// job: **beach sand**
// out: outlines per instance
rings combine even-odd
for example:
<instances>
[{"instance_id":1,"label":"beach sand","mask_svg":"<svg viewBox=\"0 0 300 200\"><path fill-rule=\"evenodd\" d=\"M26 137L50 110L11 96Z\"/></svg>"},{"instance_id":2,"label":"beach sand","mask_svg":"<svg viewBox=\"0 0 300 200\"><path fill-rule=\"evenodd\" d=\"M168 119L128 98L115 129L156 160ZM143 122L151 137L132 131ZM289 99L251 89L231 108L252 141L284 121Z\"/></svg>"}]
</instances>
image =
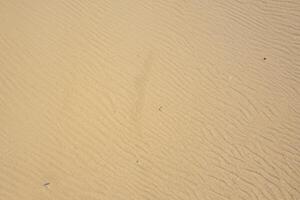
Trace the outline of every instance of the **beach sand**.
<instances>
[{"instance_id":1,"label":"beach sand","mask_svg":"<svg viewBox=\"0 0 300 200\"><path fill-rule=\"evenodd\" d=\"M84 1L0 0L0 200L197 200L300 200L300 0L294 0L148 0L100 0Z\"/></svg>"}]
</instances>

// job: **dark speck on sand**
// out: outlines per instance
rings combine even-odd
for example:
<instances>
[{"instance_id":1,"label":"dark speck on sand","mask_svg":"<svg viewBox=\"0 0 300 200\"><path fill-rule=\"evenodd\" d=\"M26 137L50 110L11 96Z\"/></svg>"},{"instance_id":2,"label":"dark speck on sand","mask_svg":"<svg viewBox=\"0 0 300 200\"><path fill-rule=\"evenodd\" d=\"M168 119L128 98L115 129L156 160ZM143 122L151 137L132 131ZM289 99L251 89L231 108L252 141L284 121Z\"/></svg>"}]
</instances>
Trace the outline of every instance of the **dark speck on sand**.
<instances>
[{"instance_id":1,"label":"dark speck on sand","mask_svg":"<svg viewBox=\"0 0 300 200\"><path fill-rule=\"evenodd\" d=\"M51 184L48 182L47 182L42 185L46 187Z\"/></svg>"}]
</instances>

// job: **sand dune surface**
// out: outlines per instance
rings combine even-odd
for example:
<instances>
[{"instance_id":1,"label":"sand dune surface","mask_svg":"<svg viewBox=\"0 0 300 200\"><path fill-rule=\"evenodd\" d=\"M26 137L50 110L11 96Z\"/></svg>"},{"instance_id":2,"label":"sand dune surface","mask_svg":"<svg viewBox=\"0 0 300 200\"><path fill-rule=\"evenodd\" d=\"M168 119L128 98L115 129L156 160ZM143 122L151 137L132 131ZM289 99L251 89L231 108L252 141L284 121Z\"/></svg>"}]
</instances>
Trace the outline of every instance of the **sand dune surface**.
<instances>
[{"instance_id":1,"label":"sand dune surface","mask_svg":"<svg viewBox=\"0 0 300 200\"><path fill-rule=\"evenodd\" d=\"M300 0L94 0L53 0L49 1L35 0L0 0L0 200L190 200L300 200Z\"/></svg>"}]
</instances>

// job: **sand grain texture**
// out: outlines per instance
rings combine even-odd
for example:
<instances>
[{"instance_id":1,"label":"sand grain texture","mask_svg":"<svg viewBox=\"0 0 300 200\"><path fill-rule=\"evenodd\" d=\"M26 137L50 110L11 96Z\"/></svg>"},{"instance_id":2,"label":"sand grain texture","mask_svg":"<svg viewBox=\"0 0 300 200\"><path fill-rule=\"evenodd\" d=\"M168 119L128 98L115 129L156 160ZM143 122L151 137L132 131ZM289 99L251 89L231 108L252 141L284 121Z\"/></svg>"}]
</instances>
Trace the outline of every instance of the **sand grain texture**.
<instances>
[{"instance_id":1,"label":"sand grain texture","mask_svg":"<svg viewBox=\"0 0 300 200\"><path fill-rule=\"evenodd\" d=\"M0 200L105 200L152 199L193 200L300 200L300 0L152 0L114 0L84 1L0 0Z\"/></svg>"}]
</instances>

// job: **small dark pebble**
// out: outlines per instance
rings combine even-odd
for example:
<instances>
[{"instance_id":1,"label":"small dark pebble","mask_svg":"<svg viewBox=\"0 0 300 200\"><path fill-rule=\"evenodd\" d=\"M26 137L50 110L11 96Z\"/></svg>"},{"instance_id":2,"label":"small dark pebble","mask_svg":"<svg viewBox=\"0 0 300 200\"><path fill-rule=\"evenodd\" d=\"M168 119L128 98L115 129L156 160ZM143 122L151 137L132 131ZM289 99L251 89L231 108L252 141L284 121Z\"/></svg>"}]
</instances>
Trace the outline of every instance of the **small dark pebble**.
<instances>
[{"instance_id":1,"label":"small dark pebble","mask_svg":"<svg viewBox=\"0 0 300 200\"><path fill-rule=\"evenodd\" d=\"M264 56L263 60L267 60L266 56L265 58Z\"/></svg>"},{"instance_id":2,"label":"small dark pebble","mask_svg":"<svg viewBox=\"0 0 300 200\"><path fill-rule=\"evenodd\" d=\"M51 184L48 182L46 183L44 183L43 186L47 186Z\"/></svg>"}]
</instances>

